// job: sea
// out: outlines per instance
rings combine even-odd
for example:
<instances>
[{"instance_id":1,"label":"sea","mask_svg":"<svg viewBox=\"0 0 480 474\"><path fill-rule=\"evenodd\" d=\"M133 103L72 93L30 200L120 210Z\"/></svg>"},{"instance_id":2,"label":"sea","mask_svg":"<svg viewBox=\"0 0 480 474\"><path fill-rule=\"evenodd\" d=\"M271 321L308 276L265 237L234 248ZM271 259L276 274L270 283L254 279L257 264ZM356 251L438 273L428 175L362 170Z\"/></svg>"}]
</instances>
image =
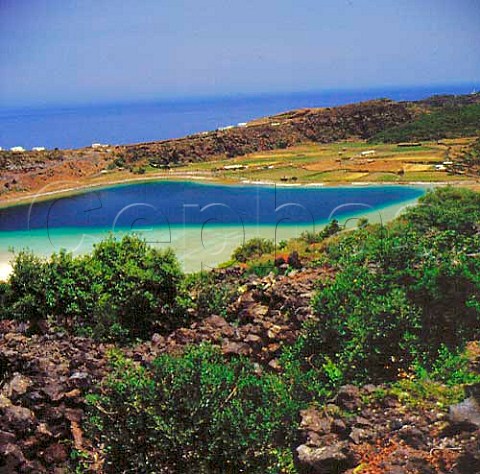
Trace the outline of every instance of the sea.
<instances>
[{"instance_id":1,"label":"sea","mask_svg":"<svg viewBox=\"0 0 480 474\"><path fill-rule=\"evenodd\" d=\"M308 92L244 95L133 102L33 107L3 107L0 103L0 145L4 150L18 145L28 149L33 147L60 148L81 148L98 142L112 145L135 143L182 137L190 134L207 131L298 108L317 107L329 107L377 98L388 98L396 100L416 100L436 94L463 94L472 92L475 84L423 86L398 88L387 87L372 89L344 90L329 90Z\"/></svg>"}]
</instances>

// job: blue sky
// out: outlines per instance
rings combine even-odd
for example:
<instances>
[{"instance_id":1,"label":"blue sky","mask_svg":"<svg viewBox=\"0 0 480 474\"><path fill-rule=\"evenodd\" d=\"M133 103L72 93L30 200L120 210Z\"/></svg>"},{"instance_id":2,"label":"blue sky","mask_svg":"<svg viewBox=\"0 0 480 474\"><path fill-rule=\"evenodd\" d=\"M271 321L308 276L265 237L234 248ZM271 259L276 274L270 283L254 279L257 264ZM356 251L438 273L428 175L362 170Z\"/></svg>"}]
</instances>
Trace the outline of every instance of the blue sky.
<instances>
[{"instance_id":1,"label":"blue sky","mask_svg":"<svg viewBox=\"0 0 480 474\"><path fill-rule=\"evenodd\" d=\"M0 105L32 105L55 103L102 102L116 100L132 101L156 98L271 92L297 91L472 82L480 81L480 0L125 0L0 0Z\"/></svg>"}]
</instances>

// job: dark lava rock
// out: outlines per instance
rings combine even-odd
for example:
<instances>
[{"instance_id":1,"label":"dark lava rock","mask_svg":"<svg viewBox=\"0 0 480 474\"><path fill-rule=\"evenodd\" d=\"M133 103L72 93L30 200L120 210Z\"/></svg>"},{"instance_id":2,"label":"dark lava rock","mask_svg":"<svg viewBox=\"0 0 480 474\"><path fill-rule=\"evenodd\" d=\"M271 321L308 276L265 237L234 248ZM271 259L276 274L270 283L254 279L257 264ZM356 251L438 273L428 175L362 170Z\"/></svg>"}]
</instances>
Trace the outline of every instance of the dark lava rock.
<instances>
[{"instance_id":1,"label":"dark lava rock","mask_svg":"<svg viewBox=\"0 0 480 474\"><path fill-rule=\"evenodd\" d=\"M450 406L449 415L449 420L451 424L459 428L474 430L480 429L480 406L478 402L474 397L471 397L458 404Z\"/></svg>"},{"instance_id":2,"label":"dark lava rock","mask_svg":"<svg viewBox=\"0 0 480 474\"><path fill-rule=\"evenodd\" d=\"M332 425L332 432L344 436L348 435L349 429L345 422L341 419L337 418L333 420Z\"/></svg>"},{"instance_id":3,"label":"dark lava rock","mask_svg":"<svg viewBox=\"0 0 480 474\"><path fill-rule=\"evenodd\" d=\"M29 388L32 384L31 379L20 374L16 373L13 377L5 386L2 391L6 397L10 398L15 400L26 393Z\"/></svg>"},{"instance_id":4,"label":"dark lava rock","mask_svg":"<svg viewBox=\"0 0 480 474\"><path fill-rule=\"evenodd\" d=\"M346 385L341 387L337 395L336 400L338 405L342 408L351 411L358 409L361 405L360 391L359 388L353 385Z\"/></svg>"},{"instance_id":5,"label":"dark lava rock","mask_svg":"<svg viewBox=\"0 0 480 474\"><path fill-rule=\"evenodd\" d=\"M1 463L0 472L8 473L12 473L16 472L16 468L25 463L26 459L21 449L16 445L11 443L0 446L0 457Z\"/></svg>"},{"instance_id":6,"label":"dark lava rock","mask_svg":"<svg viewBox=\"0 0 480 474\"><path fill-rule=\"evenodd\" d=\"M65 448L62 444L56 443L49 446L44 452L43 457L46 463L51 464L59 464L66 461L68 456L67 452Z\"/></svg>"},{"instance_id":7,"label":"dark lava rock","mask_svg":"<svg viewBox=\"0 0 480 474\"><path fill-rule=\"evenodd\" d=\"M371 433L367 430L361 428L354 427L351 431L349 437L355 444L360 444L361 442L366 440L371 437Z\"/></svg>"},{"instance_id":8,"label":"dark lava rock","mask_svg":"<svg viewBox=\"0 0 480 474\"><path fill-rule=\"evenodd\" d=\"M16 436L12 433L4 431L0 431L0 446L4 446L6 444L13 443L15 440Z\"/></svg>"},{"instance_id":9,"label":"dark lava rock","mask_svg":"<svg viewBox=\"0 0 480 474\"><path fill-rule=\"evenodd\" d=\"M398 431L400 438L404 440L406 444L416 449L421 449L426 447L426 437L424 433L417 428L413 426L405 425Z\"/></svg>"},{"instance_id":10,"label":"dark lava rock","mask_svg":"<svg viewBox=\"0 0 480 474\"><path fill-rule=\"evenodd\" d=\"M303 431L310 432L314 432L320 434L328 434L331 430L331 420L325 417L320 416L319 412L313 408L309 408L301 412L301 422L300 427Z\"/></svg>"},{"instance_id":11,"label":"dark lava rock","mask_svg":"<svg viewBox=\"0 0 480 474\"><path fill-rule=\"evenodd\" d=\"M35 423L35 415L30 409L15 405L11 405L4 410L4 418L8 425L12 427L18 431L24 431L32 427Z\"/></svg>"},{"instance_id":12,"label":"dark lava rock","mask_svg":"<svg viewBox=\"0 0 480 474\"><path fill-rule=\"evenodd\" d=\"M480 473L480 431L475 439L466 444L464 451L457 460L455 472L459 474L476 474Z\"/></svg>"}]
</instances>

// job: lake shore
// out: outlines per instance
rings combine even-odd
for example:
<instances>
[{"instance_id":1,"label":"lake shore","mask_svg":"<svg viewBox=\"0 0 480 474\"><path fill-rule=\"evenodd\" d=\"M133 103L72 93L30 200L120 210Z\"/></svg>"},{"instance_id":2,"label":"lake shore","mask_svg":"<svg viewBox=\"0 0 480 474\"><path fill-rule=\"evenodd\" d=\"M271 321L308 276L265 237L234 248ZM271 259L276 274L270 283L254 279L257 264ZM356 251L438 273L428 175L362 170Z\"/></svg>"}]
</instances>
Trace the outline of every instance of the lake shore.
<instances>
[{"instance_id":1,"label":"lake shore","mask_svg":"<svg viewBox=\"0 0 480 474\"><path fill-rule=\"evenodd\" d=\"M251 238L259 237L279 242L298 237L303 231L318 232L332 218L336 217L336 213L322 220L309 223L284 223L280 226L276 224L221 224L217 225L181 224L171 225L168 229L163 225L156 225L145 229L139 228L137 232L149 242L159 248L172 247L186 272L194 272L217 267L221 263L229 260L234 249ZM11 271L12 246L16 252L28 248L38 256L48 258L52 253L57 252L62 248L77 255L90 252L94 244L106 238L112 231L111 227L99 228L63 227L61 228L36 229L0 232L0 280L5 280ZM385 223L393 219L408 206L414 205L419 197L369 209L366 205L347 214L343 213L337 217L346 228L354 227L360 217L367 218L371 222ZM132 229L114 228L116 235L123 235ZM345 186L345 190L356 188L356 186ZM240 186L251 186L251 184L240 183ZM333 213L341 211L338 209L332 209ZM313 186L302 186L311 190ZM217 183L209 182L205 185ZM264 186L271 186L267 182ZM288 185L283 187L293 188Z\"/></svg>"},{"instance_id":2,"label":"lake shore","mask_svg":"<svg viewBox=\"0 0 480 474\"><path fill-rule=\"evenodd\" d=\"M210 176L191 175L187 173L172 174L157 174L135 178L118 178L103 180L99 182L88 182L82 183L77 186L63 188L48 191L19 195L9 199L0 200L0 209L21 205L31 204L52 199L58 197L63 198L85 193L94 190L99 190L115 186L161 181L190 181L205 184L217 184L234 186L249 185L292 187L348 187L357 186L361 187L374 186L410 186L433 187L453 185L459 185L458 181L444 181L432 182L416 181L394 182L347 182L349 181L302 183L284 183L271 180L226 179ZM478 181L472 180L470 181L462 181L461 185L465 187L479 187Z\"/></svg>"}]
</instances>

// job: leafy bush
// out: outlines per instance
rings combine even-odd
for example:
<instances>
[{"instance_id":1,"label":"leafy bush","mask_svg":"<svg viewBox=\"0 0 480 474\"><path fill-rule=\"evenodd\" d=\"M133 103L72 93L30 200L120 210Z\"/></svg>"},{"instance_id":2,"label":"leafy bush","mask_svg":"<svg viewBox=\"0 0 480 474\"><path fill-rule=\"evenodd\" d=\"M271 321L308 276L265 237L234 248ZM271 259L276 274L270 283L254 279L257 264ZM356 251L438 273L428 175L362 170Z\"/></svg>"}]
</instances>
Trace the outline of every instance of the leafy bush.
<instances>
[{"instance_id":1,"label":"leafy bush","mask_svg":"<svg viewBox=\"0 0 480 474\"><path fill-rule=\"evenodd\" d=\"M480 194L466 189L449 187L445 187L430 191L424 196L420 198L419 205L411 208L405 213L405 219L418 231L423 233L434 230L452 230L470 236L480 231Z\"/></svg>"},{"instance_id":2,"label":"leafy bush","mask_svg":"<svg viewBox=\"0 0 480 474\"><path fill-rule=\"evenodd\" d=\"M91 429L98 442L105 446L106 472L166 472L235 473L239 472L262 473L294 472L290 445L294 439L300 405L292 399L288 386L278 376L267 374L259 376L251 363L243 359L236 359L226 362L218 351L209 346L203 345L188 349L181 357L165 355L156 360L149 371L117 354L112 359L114 370L104 384L101 396L90 396L92 406Z\"/></svg>"},{"instance_id":3,"label":"leafy bush","mask_svg":"<svg viewBox=\"0 0 480 474\"><path fill-rule=\"evenodd\" d=\"M48 316L54 316L59 324L101 337L145 336L153 330L167 331L184 322L184 311L179 302L182 290L183 274L172 250L161 251L148 246L144 241L134 236L126 236L120 241L112 237L96 245L90 255L75 257L65 252L54 254L50 261L43 261L29 253L21 253L16 257L10 283L10 310L13 315L34 325Z\"/></svg>"},{"instance_id":4,"label":"leafy bush","mask_svg":"<svg viewBox=\"0 0 480 474\"><path fill-rule=\"evenodd\" d=\"M415 363L421 363L435 374L440 373L433 367L443 346L452 352L461 351L467 342L480 336L480 235L476 229L480 210L479 196L471 192L446 188L427 195L417 207L407 212L405 216L387 227L377 225L351 232L327 245L327 261L337 267L335 279L323 283L313 301L316 319L309 321L304 328L305 335L297 344L297 356L306 369L315 368L321 381L333 385L348 381L394 380L399 373L409 371Z\"/></svg>"},{"instance_id":5,"label":"leafy bush","mask_svg":"<svg viewBox=\"0 0 480 474\"><path fill-rule=\"evenodd\" d=\"M232 258L237 261L244 263L251 259L261 257L262 255L272 253L274 250L274 243L270 240L262 238L257 237L249 240L233 251Z\"/></svg>"},{"instance_id":6,"label":"leafy bush","mask_svg":"<svg viewBox=\"0 0 480 474\"><path fill-rule=\"evenodd\" d=\"M333 368L332 361L342 376L337 376L336 382L373 379L395 379L400 369L407 369L413 361L414 351L411 350L418 344L417 330L421 327L419 310L408 301L405 291L400 288L390 287L383 280L379 280L366 269L353 267L338 274L334 281L322 288L315 296L314 303L317 319L306 324L307 337L302 350L309 358L311 363L320 369ZM322 352L318 354L318 348L322 348Z\"/></svg>"},{"instance_id":7,"label":"leafy bush","mask_svg":"<svg viewBox=\"0 0 480 474\"><path fill-rule=\"evenodd\" d=\"M0 281L0 320L8 317L8 313L6 310L9 304L10 296L10 286L7 282Z\"/></svg>"}]
</instances>

